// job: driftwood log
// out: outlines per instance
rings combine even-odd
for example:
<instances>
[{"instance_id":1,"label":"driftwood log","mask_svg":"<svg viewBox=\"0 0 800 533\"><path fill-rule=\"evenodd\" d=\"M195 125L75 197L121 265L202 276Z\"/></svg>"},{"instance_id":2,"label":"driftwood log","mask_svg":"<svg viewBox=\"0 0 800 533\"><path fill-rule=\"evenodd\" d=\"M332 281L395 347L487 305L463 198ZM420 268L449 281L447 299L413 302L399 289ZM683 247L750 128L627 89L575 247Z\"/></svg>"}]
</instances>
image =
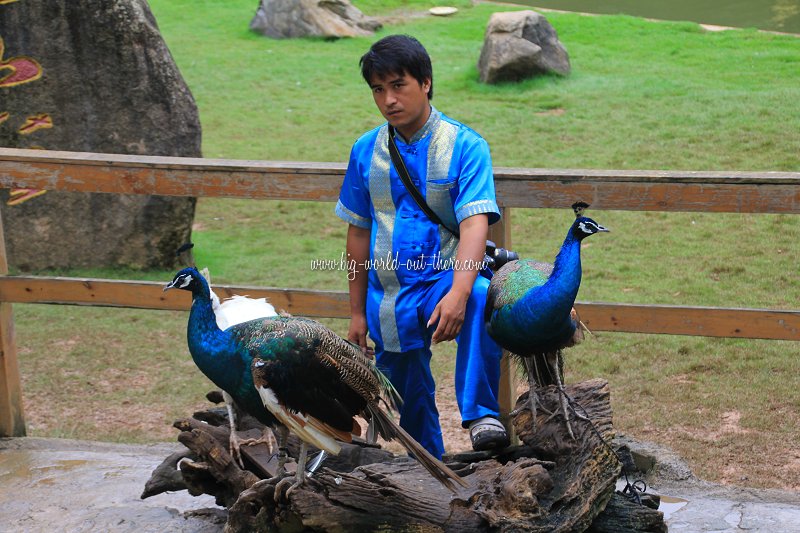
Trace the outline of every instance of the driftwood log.
<instances>
[{"instance_id":1,"label":"driftwood log","mask_svg":"<svg viewBox=\"0 0 800 533\"><path fill-rule=\"evenodd\" d=\"M467 452L444 457L449 466L468 482L469 486L450 493L412 458L395 456L385 450L354 444L344 445L341 455L330 458L300 487L275 504L273 484L253 484L274 474L275 460L264 444L242 448L246 469L240 468L229 454L227 419L217 410L194 414L194 418L176 421L180 440L188 449L185 455L174 454L155 470L142 498L176 488L179 480L175 473L178 468L185 487L193 495L204 493L216 496L217 503L228 508L227 532L252 531L530 531L534 532L585 531L666 531L661 513L615 494L615 484L622 467L608 443L613 436L609 388L604 380L592 380L565 387L580 416L570 413L575 439L569 437L562 415L550 416L546 411L557 413L558 391L552 386L537 390L540 408L534 432L526 393L519 398L512 419L521 443L493 456L487 452ZM300 442L292 436L289 443L289 454L296 458ZM259 433L258 423L251 418L248 423Z\"/></svg>"}]
</instances>

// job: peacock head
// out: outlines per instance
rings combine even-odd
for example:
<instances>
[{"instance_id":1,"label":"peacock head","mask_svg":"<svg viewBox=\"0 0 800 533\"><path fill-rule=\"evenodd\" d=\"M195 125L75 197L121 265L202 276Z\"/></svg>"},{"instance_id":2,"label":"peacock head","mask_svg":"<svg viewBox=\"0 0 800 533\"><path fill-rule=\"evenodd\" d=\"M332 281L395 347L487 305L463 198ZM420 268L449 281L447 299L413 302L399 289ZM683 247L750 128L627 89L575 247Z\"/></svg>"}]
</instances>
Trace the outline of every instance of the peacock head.
<instances>
[{"instance_id":1,"label":"peacock head","mask_svg":"<svg viewBox=\"0 0 800 533\"><path fill-rule=\"evenodd\" d=\"M609 232L610 230L599 224L591 218L580 216L574 222L571 228L571 232L574 238L580 241L589 236L601 232Z\"/></svg>"},{"instance_id":2,"label":"peacock head","mask_svg":"<svg viewBox=\"0 0 800 533\"><path fill-rule=\"evenodd\" d=\"M198 270L192 267L188 267L178 272L175 276L173 280L164 287L164 291L171 289L180 289L189 291L196 295L210 296L210 292L208 284Z\"/></svg>"},{"instance_id":3,"label":"peacock head","mask_svg":"<svg viewBox=\"0 0 800 533\"><path fill-rule=\"evenodd\" d=\"M589 236L601 232L609 232L610 230L602 226L590 218L584 216L585 211L591 206L587 203L582 201L577 201L571 205L576 217L576 219L571 227L570 232L573 238L580 241Z\"/></svg>"}]
</instances>

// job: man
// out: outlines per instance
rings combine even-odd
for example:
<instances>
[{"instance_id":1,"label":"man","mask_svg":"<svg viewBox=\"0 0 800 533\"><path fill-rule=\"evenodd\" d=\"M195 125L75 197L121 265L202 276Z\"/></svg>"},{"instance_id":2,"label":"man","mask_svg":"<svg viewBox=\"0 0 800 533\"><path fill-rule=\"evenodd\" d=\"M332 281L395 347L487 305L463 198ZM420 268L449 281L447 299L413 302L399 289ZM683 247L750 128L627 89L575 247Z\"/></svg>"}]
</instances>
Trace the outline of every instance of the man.
<instances>
[{"instance_id":1,"label":"man","mask_svg":"<svg viewBox=\"0 0 800 533\"><path fill-rule=\"evenodd\" d=\"M455 382L463 428L469 427L473 448L481 450L508 446L508 437L498 418L499 363L502 351L487 335L483 323L488 278L480 276L489 224L499 220L488 144L473 130L447 117L432 107L433 85L431 61L424 47L414 38L397 34L377 41L360 60L362 74L371 89L376 104L387 123L363 135L354 145L335 213L349 224L346 248L349 260L357 266L349 275L351 318L348 339L366 349L368 332L375 343L376 359L404 400L399 424L432 454L440 458L444 450L434 395L435 386L430 369L430 344L456 339L458 343ZM459 229L460 239L445 228L431 221L411 196L391 162L388 146L389 124L396 130L395 143L412 180L445 226Z\"/></svg>"}]
</instances>

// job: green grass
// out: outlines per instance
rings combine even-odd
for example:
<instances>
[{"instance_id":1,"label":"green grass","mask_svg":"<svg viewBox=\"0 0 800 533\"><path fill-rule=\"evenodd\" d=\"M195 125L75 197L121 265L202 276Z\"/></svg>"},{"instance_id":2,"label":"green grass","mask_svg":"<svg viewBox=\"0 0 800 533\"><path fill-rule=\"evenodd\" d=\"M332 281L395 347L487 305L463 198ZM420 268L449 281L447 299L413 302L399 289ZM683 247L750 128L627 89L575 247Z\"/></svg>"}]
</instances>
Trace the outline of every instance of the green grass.
<instances>
[{"instance_id":1,"label":"green grass","mask_svg":"<svg viewBox=\"0 0 800 533\"><path fill-rule=\"evenodd\" d=\"M416 35L433 55L436 107L478 130L490 143L496 166L560 168L800 171L800 83L800 39L745 30L711 34L690 23L656 23L630 17L547 13L571 57L572 75L494 86L478 84L476 64L490 13L514 7L458 1L459 13L452 17L401 17L430 7L435 2L355 2L367 12L390 18L378 36L401 32ZM627 434L671 445L708 479L758 486L800 487L792 446L800 437L798 343L602 333L567 353L567 381L603 376L611 382L616 427ZM374 39L270 40L247 31L255 6L252 1L152 0L151 5L165 38L200 107L205 157L239 159L345 161L354 138L382 121L359 74L358 60ZM30 434L141 442L175 438L170 422L204 405L203 394L212 387L191 364L185 344L185 313L21 305L14 307ZM579 300L590 301L797 309L800 296L797 265L799 232L796 216L596 211L590 213L613 232L586 240L583 251L584 275ZM210 267L215 282L346 290L344 272L310 270L311 259L340 257L346 230L329 203L200 199L193 236L199 265ZM517 209L512 212L513 247L524 256L552 261L570 222L570 211ZM172 272L84 271L62 273L138 279L171 279ZM451 375L454 350L450 345L437 348L433 367L440 381ZM344 334L346 320L325 321Z\"/></svg>"},{"instance_id":2,"label":"green grass","mask_svg":"<svg viewBox=\"0 0 800 533\"><path fill-rule=\"evenodd\" d=\"M791 81L800 67L796 38L745 31L710 33L691 23L656 23L625 16L590 17L573 14L547 14L570 55L573 72L568 78L546 77L518 84L491 86L478 84L476 67L486 22L498 6L480 4L473 8L463 4L457 16L416 18L385 28L378 36L399 32L413 33L427 46L434 63L435 104L443 111L471 125L489 140L497 165L535 167L772 170L796 170L800 161L800 127L800 108L787 104L800 98L800 87ZM269 40L247 31L253 2L199 2L177 1L151 3L168 43L200 106L206 157L342 161L355 137L378 122L374 106L358 70L358 60L373 38L336 40ZM421 9L432 2L387 2L386 8ZM562 115L546 114L560 108Z\"/></svg>"}]
</instances>

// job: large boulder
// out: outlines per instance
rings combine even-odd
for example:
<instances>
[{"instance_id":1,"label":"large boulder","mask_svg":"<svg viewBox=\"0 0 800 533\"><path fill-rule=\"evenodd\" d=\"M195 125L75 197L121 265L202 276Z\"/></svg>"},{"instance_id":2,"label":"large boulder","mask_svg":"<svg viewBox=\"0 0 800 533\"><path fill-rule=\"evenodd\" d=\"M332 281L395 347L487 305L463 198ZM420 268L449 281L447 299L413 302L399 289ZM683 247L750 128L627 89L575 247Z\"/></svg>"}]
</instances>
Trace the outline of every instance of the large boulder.
<instances>
[{"instance_id":1,"label":"large boulder","mask_svg":"<svg viewBox=\"0 0 800 533\"><path fill-rule=\"evenodd\" d=\"M382 27L381 23L371 17L366 16L347 0L260 0L260 4L250 25L250 29L261 34L274 38L318 37L329 38L369 36Z\"/></svg>"},{"instance_id":2,"label":"large boulder","mask_svg":"<svg viewBox=\"0 0 800 533\"><path fill-rule=\"evenodd\" d=\"M0 146L8 147L126 154L200 157L201 153L201 130L196 105L165 44L145 0L26 0L0 4L0 90ZM0 198L9 264L21 270L52 268L126 266L142 268L175 266L175 248L189 239L196 201L192 198L99 194L3 190Z\"/></svg>"},{"instance_id":3,"label":"large boulder","mask_svg":"<svg viewBox=\"0 0 800 533\"><path fill-rule=\"evenodd\" d=\"M485 34L485 38L478 65L481 81L485 83L495 83L509 81L517 81L548 73L567 75L571 72L567 51L558 39L556 31L543 15L531 10L494 13L490 18Z\"/></svg>"}]
</instances>

